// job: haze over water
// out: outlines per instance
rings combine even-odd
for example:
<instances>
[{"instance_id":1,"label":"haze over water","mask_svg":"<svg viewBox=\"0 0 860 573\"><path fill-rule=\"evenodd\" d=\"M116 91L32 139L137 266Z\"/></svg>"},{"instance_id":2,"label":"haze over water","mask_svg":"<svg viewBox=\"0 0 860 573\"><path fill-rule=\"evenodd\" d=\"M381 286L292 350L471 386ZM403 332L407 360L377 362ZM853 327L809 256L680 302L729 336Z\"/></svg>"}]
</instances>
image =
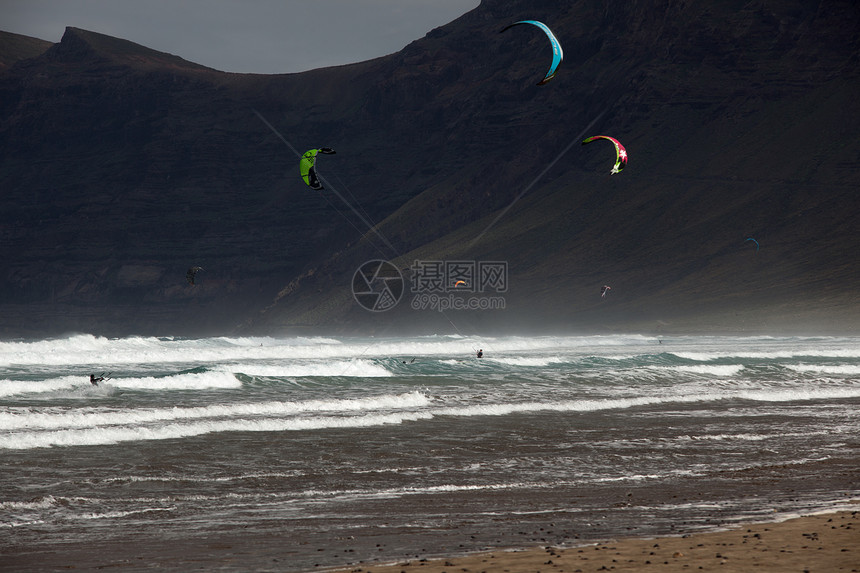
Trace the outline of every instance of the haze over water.
<instances>
[{"instance_id":1,"label":"haze over water","mask_svg":"<svg viewBox=\"0 0 860 573\"><path fill-rule=\"evenodd\" d=\"M341 338L101 338L83 335L53 340L0 342L0 527L0 554L33 552L29 570L39 570L38 552L45 547L84 547L106 542L200 543L242 535L279 536L281 545L292 549L290 563L278 563L281 571L502 547L576 543L607 537L687 532L746 519L767 519L837 507L860 494L856 474L860 433L860 339L824 337L656 337L635 336L462 338L447 335L403 339ZM98 388L88 382L89 373L110 375Z\"/></svg>"}]
</instances>

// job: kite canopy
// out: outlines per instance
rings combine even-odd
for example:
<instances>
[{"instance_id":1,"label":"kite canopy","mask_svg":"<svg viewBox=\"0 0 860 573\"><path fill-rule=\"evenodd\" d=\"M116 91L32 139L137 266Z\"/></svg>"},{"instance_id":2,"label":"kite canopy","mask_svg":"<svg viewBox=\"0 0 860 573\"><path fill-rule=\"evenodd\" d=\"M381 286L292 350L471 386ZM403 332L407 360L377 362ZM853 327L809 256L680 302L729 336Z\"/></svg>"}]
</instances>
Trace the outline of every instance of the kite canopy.
<instances>
[{"instance_id":1,"label":"kite canopy","mask_svg":"<svg viewBox=\"0 0 860 573\"><path fill-rule=\"evenodd\" d=\"M745 240L745 242L750 241L754 242L756 246L756 251L760 250L759 249L759 244L757 240L751 237Z\"/></svg>"},{"instance_id":2,"label":"kite canopy","mask_svg":"<svg viewBox=\"0 0 860 573\"><path fill-rule=\"evenodd\" d=\"M601 135L593 136L586 139L582 142L583 145L587 144L598 139L605 139L610 141L614 144L616 151L616 161L610 173L614 174L618 173L626 167L628 159L626 150L620 142L612 137Z\"/></svg>"},{"instance_id":3,"label":"kite canopy","mask_svg":"<svg viewBox=\"0 0 860 573\"><path fill-rule=\"evenodd\" d=\"M545 77L536 85L543 85L553 78L559 65L563 59L563 51L557 39L550 29L544 23L534 20L523 20L507 26L502 29L500 33L505 31L514 26L522 24L530 24L538 27L543 30L549 39L553 50L553 58L552 63Z\"/></svg>"},{"instance_id":4,"label":"kite canopy","mask_svg":"<svg viewBox=\"0 0 860 573\"><path fill-rule=\"evenodd\" d=\"M308 150L302 157L300 161L300 173L304 181L312 189L322 191L323 187L316 173L315 165L317 154L321 153L326 154L335 154L335 150L325 147L321 148Z\"/></svg>"}]
</instances>

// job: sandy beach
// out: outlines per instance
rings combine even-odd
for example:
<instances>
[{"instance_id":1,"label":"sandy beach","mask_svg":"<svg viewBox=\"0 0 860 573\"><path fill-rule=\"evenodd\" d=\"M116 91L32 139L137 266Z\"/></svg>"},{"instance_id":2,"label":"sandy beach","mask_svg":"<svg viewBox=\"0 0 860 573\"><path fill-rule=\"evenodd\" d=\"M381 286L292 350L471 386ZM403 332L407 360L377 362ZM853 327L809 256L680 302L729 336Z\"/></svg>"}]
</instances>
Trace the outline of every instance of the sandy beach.
<instances>
[{"instance_id":1,"label":"sandy beach","mask_svg":"<svg viewBox=\"0 0 860 573\"><path fill-rule=\"evenodd\" d=\"M539 547L521 550L499 551L438 559L408 559L387 565L359 565L333 570L329 573L389 573L393 572L450 573L528 573L532 572L579 573L602 571L630 572L652 571L664 573L695 572L823 573L860 571L860 517L856 510L799 517L778 523L750 524L729 530L662 538L608 540L602 543L570 548Z\"/></svg>"},{"instance_id":2,"label":"sandy beach","mask_svg":"<svg viewBox=\"0 0 860 573\"><path fill-rule=\"evenodd\" d=\"M650 572L661 573L694 572L817 573L860 572L860 515L857 510L810 515L776 523L745 524L728 530L658 538L626 538L563 548L547 546L483 552L438 558L425 558L413 555L385 563L361 562L339 568L295 566L295 550L287 544L290 532L262 536L251 534L206 539L142 540L130 543L105 542L96 548L64 543L37 549L20 548L0 555L0 571L38 572L116 568L126 571L165 570L273 571L343 573L526 573ZM332 539L325 550L340 552L354 542Z\"/></svg>"}]
</instances>

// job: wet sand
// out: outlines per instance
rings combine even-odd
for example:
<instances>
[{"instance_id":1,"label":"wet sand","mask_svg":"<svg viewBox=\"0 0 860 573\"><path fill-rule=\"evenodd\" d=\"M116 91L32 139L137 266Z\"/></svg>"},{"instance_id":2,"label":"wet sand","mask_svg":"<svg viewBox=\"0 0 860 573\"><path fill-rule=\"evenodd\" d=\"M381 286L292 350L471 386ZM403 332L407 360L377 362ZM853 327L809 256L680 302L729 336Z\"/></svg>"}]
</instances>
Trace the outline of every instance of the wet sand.
<instances>
[{"instance_id":1,"label":"wet sand","mask_svg":"<svg viewBox=\"0 0 860 573\"><path fill-rule=\"evenodd\" d=\"M328 571L328 573L417 573L531 573L579 573L603 571L672 573L683 572L829 573L842 572L860 572L860 511L846 511L797 518L778 523L750 524L728 530L662 538L609 540L603 543L564 548L543 547L520 550L498 551L432 560L428 559L411 559L385 565L356 565Z\"/></svg>"},{"instance_id":2,"label":"wet sand","mask_svg":"<svg viewBox=\"0 0 860 573\"><path fill-rule=\"evenodd\" d=\"M407 558L386 564L361 562L339 568L295 566L295 547L286 542L291 534L287 531L245 535L237 531L227 536L167 540L139 539L122 542L114 540L91 546L62 542L34 547L10 547L0 553L0 572L37 573L58 571L115 569L125 571L148 571L154 569L177 571L265 571L347 573L535 573L647 572L660 573L694 572L817 573L860 572L860 511L844 511L791 519L785 522L743 525L730 530L661 538L630 538L572 547L537 547L507 551L501 550L435 559ZM336 552L343 551L343 542L335 539L324 549Z\"/></svg>"}]
</instances>

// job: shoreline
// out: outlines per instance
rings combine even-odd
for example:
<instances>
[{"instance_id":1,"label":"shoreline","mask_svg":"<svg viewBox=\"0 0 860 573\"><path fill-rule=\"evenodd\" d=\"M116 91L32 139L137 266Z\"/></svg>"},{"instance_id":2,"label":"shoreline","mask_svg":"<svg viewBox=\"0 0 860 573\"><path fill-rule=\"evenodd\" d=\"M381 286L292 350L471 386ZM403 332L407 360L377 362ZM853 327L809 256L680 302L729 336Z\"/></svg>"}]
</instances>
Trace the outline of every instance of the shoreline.
<instances>
[{"instance_id":1,"label":"shoreline","mask_svg":"<svg viewBox=\"0 0 860 573\"><path fill-rule=\"evenodd\" d=\"M409 555L397 560L363 561L343 565L298 567L293 564L296 548L283 543L288 532L223 535L180 539L139 539L131 541L108 540L95 546L85 546L61 541L30 547L11 545L0 552L0 570L38 573L72 569L85 570L117 568L127 571L171 570L270 571L345 573L579 573L601 572L708 573L860 573L860 499L848 502L858 508L816 513L775 522L753 522L733 524L729 528L664 537L609 538L577 545L498 549L470 553L444 552L438 557L419 557L409 550ZM324 550L346 552L344 542L334 538Z\"/></svg>"},{"instance_id":2,"label":"shoreline","mask_svg":"<svg viewBox=\"0 0 860 573\"><path fill-rule=\"evenodd\" d=\"M599 571L629 572L652 571L663 573L697 572L816 573L832 573L837 572L860 573L860 509L813 514L775 522L738 524L728 529L667 537L611 539L585 545L562 547L543 546L523 549L496 550L453 557L408 559L380 564L361 563L342 567L322 569L327 573L486 573L581 573Z\"/></svg>"}]
</instances>

